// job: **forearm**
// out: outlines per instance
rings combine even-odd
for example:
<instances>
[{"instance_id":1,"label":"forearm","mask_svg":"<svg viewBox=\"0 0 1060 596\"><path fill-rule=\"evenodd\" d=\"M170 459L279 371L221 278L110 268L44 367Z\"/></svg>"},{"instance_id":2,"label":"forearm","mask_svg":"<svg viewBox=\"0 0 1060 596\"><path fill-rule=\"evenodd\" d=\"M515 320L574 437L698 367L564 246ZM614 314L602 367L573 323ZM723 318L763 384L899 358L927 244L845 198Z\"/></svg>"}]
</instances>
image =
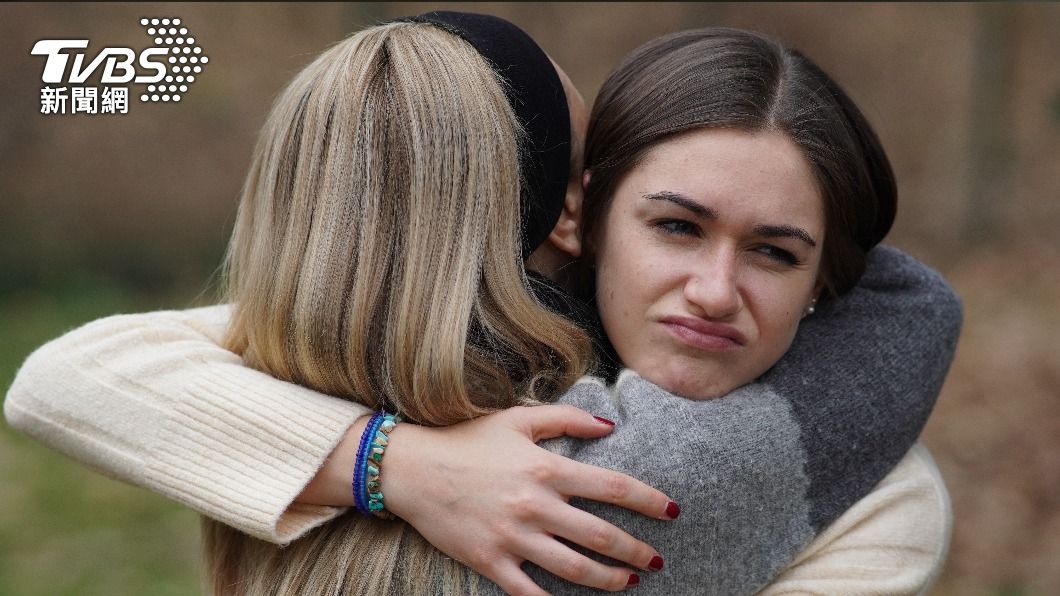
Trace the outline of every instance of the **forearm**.
<instances>
[{"instance_id":1,"label":"forearm","mask_svg":"<svg viewBox=\"0 0 1060 596\"><path fill-rule=\"evenodd\" d=\"M90 324L48 344L26 361L6 404L10 424L98 470L186 504L209 517L267 541L285 543L339 514L352 501L351 480L357 442L363 432L365 408L301 388L249 369L220 345L228 315L226 308L115 317ZM486 507L474 506L455 520L456 530L473 538L454 540L443 522L452 518L453 506L436 515L414 516L417 502L423 505L425 488L436 487L465 504L468 474L449 475L448 482L438 479L439 466L422 465L425 455L419 435L435 436L443 431L403 423L395 429L383 476L388 508L410 520L443 551L509 586L519 585L517 557L536 558L536 553L511 548L506 536L494 537L495 549L477 567L472 563L485 534L509 518L503 497L518 494L528 486L566 506L557 493L534 483L535 476L512 474L510 463L543 457L533 438L540 432L569 432L581 436L600 436L611 428L584 413L554 411L551 417L531 414L487 427L506 436L510 456L495 463L500 473L484 473L476 467L475 478L488 482L478 493L486 498ZM624 504L655 517L664 515L666 496L642 485L640 497ZM637 568L647 567L658 553L626 536L623 557ZM484 451L495 452L499 441L473 442L463 462L474 464ZM603 586L626 580L627 567L586 579ZM524 528L513 538L518 544L525 535L547 536L535 520L524 520ZM442 465L453 460L452 450L428 446L426 455L441 455ZM495 576L493 564L501 556L511 559L510 565ZM509 479L509 489L494 497L497 477ZM404 479L407 487L392 491L387 483ZM559 525L577 537L584 526ZM501 504L499 513L483 516L483 509ZM584 494L576 483L569 482L573 493ZM426 496L428 506L440 500Z\"/></svg>"},{"instance_id":2,"label":"forearm","mask_svg":"<svg viewBox=\"0 0 1060 596\"><path fill-rule=\"evenodd\" d=\"M340 513L341 509L292 503L364 409L358 405L312 392L245 367L237 356L217 346L228 316L225 307L112 317L91 323L45 345L27 359L8 393L4 410L10 425L106 474L151 490L262 539L284 543Z\"/></svg>"}]
</instances>

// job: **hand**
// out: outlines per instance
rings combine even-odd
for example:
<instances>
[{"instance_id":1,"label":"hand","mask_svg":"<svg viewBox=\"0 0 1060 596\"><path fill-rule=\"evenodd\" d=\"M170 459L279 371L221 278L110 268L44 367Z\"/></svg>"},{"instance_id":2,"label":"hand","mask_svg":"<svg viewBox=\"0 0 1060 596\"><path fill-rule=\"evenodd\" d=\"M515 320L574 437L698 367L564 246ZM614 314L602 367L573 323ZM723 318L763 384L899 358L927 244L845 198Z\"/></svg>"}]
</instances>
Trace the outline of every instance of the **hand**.
<instances>
[{"instance_id":1,"label":"hand","mask_svg":"<svg viewBox=\"0 0 1060 596\"><path fill-rule=\"evenodd\" d=\"M573 461L537 446L536 441L563 435L593 439L609 434L612 426L573 406L550 405L533 407L517 407L445 428L430 428L400 423L393 432L384 459L381 479L388 509L411 524L438 549L491 580L510 594L529 595L546 594L519 566L527 560L573 583L615 591L640 581L633 569L604 565L571 549L555 538L560 537L621 562L646 570L661 568L662 559L654 549L608 523L567 503L573 496L615 504L657 519L670 520L678 510L666 495L624 474Z\"/></svg>"}]
</instances>

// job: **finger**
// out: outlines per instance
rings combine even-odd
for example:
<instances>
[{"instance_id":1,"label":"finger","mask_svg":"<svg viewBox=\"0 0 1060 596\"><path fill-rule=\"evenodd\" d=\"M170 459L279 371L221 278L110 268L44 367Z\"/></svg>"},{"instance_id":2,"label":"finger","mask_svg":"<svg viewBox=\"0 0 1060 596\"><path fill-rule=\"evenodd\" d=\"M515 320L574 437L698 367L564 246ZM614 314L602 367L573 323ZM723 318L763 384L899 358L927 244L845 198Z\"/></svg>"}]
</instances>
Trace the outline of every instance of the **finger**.
<instances>
[{"instance_id":1,"label":"finger","mask_svg":"<svg viewBox=\"0 0 1060 596\"><path fill-rule=\"evenodd\" d=\"M540 588L520 567L516 562L507 560L497 566L495 572L486 577L495 583L505 592L514 596L549 596L548 592Z\"/></svg>"},{"instance_id":2,"label":"finger","mask_svg":"<svg viewBox=\"0 0 1060 596\"><path fill-rule=\"evenodd\" d=\"M616 505L656 519L669 520L675 519L680 514L680 507L665 494L650 486L625 474L563 458L557 460L553 488L570 497L578 497Z\"/></svg>"},{"instance_id":3,"label":"finger","mask_svg":"<svg viewBox=\"0 0 1060 596\"><path fill-rule=\"evenodd\" d=\"M554 507L547 510L544 528L550 533L617 561L645 570L658 571L663 568L663 559L655 549L615 526L587 512L568 505L560 507Z\"/></svg>"},{"instance_id":4,"label":"finger","mask_svg":"<svg viewBox=\"0 0 1060 596\"><path fill-rule=\"evenodd\" d=\"M527 560L556 575L561 578L576 584L612 591L622 590L639 583L641 577L630 568L609 566L591 559L577 552L551 537L540 535L529 544L526 552L522 554Z\"/></svg>"},{"instance_id":5,"label":"finger","mask_svg":"<svg viewBox=\"0 0 1060 596\"><path fill-rule=\"evenodd\" d=\"M576 407L567 405L542 405L530 407L511 408L506 412L517 428L524 431L535 442L546 439L567 435L579 438L597 438L607 434L614 428L614 422L601 417L597 417Z\"/></svg>"}]
</instances>

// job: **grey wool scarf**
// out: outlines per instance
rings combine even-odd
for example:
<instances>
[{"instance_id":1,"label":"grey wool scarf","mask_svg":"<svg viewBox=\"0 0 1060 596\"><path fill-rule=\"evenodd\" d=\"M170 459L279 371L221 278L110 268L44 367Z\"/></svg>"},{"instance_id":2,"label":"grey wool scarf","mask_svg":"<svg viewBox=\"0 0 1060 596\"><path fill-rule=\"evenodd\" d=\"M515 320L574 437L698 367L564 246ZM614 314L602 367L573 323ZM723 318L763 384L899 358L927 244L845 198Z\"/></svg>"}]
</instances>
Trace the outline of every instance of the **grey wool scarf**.
<instances>
[{"instance_id":1,"label":"grey wool scarf","mask_svg":"<svg viewBox=\"0 0 1060 596\"><path fill-rule=\"evenodd\" d=\"M580 507L626 530L665 554L666 569L650 576L651 593L740 595L756 593L791 562L812 539L888 474L912 446L929 416L954 355L962 317L959 299L939 274L894 248L878 247L870 252L866 273L855 288L840 299L819 306L816 314L804 320L788 354L760 379L716 400L692 401L671 394L626 370L612 389L596 381L578 383L559 400L616 421L616 429L605 438L585 441L563 437L543 444L551 450L583 462L625 472L667 493L683 506L680 519L670 522L653 520L626 510L597 502L573 501ZM541 587L555 594L590 594L599 590L573 585L530 564L523 565ZM501 593L496 586L482 579L482 593Z\"/></svg>"}]
</instances>

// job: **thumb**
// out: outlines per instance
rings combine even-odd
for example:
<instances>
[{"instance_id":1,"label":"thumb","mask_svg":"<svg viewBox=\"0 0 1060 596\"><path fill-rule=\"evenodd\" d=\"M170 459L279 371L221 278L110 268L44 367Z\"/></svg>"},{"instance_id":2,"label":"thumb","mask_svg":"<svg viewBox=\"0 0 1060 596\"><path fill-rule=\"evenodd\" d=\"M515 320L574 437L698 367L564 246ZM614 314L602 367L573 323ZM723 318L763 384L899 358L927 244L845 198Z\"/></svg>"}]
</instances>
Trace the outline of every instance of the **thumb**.
<instances>
[{"instance_id":1,"label":"thumb","mask_svg":"<svg viewBox=\"0 0 1060 596\"><path fill-rule=\"evenodd\" d=\"M611 432L615 423L605 418L599 417L576 407L568 405L542 405L538 406L513 408L507 411L512 418L515 427L526 434L534 442L566 435L579 438L598 438Z\"/></svg>"}]
</instances>

